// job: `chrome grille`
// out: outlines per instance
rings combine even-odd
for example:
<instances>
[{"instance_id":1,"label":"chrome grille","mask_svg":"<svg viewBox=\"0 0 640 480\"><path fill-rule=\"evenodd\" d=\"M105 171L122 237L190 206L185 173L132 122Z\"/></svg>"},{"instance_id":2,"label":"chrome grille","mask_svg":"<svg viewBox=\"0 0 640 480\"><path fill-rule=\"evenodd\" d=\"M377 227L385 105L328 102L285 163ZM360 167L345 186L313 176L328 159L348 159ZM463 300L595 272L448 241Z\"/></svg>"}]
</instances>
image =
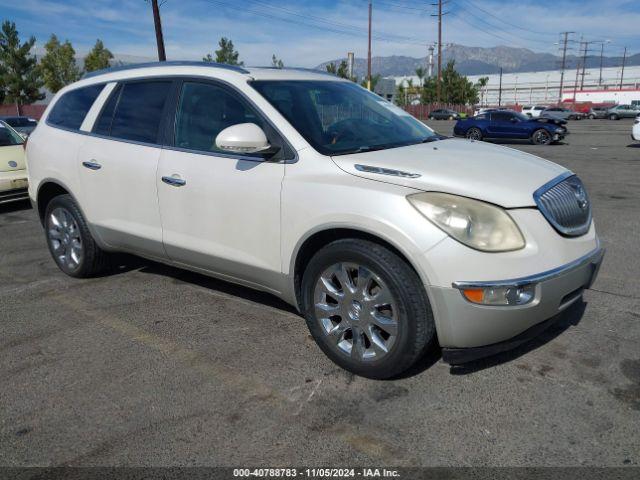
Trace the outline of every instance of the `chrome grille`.
<instances>
[{"instance_id":1,"label":"chrome grille","mask_svg":"<svg viewBox=\"0 0 640 480\"><path fill-rule=\"evenodd\" d=\"M535 202L542 213L552 226L561 234L567 236L579 236L584 234L589 230L592 218L591 204L587 193L581 180L573 174L565 174L549 182L534 193Z\"/></svg>"}]
</instances>

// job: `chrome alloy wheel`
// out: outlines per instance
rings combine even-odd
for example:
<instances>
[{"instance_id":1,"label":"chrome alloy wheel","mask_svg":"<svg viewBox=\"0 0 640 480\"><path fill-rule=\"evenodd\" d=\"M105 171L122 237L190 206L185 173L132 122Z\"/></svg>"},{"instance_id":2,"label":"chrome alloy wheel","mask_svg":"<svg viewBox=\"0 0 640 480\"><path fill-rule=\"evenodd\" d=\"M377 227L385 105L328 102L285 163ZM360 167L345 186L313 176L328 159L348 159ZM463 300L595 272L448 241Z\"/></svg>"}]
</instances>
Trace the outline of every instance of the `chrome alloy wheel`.
<instances>
[{"instance_id":1,"label":"chrome alloy wheel","mask_svg":"<svg viewBox=\"0 0 640 480\"><path fill-rule=\"evenodd\" d=\"M352 263L337 263L326 269L317 280L314 292L314 303L316 320L320 323L323 332L330 340L330 345L341 353L359 361L368 361L379 360L390 352L398 334L397 303L382 279L366 267Z\"/></svg>"},{"instance_id":2,"label":"chrome alloy wheel","mask_svg":"<svg viewBox=\"0 0 640 480\"><path fill-rule=\"evenodd\" d=\"M536 144L545 145L551 143L551 135L546 131L541 129L541 130L536 131L534 134L534 141Z\"/></svg>"},{"instance_id":3,"label":"chrome alloy wheel","mask_svg":"<svg viewBox=\"0 0 640 480\"><path fill-rule=\"evenodd\" d=\"M67 269L72 271L78 269L84 258L84 251L80 231L75 220L69 211L61 207L57 207L51 212L47 220L47 237L54 255L59 264Z\"/></svg>"},{"instance_id":4,"label":"chrome alloy wheel","mask_svg":"<svg viewBox=\"0 0 640 480\"><path fill-rule=\"evenodd\" d=\"M480 130L476 128L472 128L467 131L466 136L467 139L478 141L482 139L482 134Z\"/></svg>"}]
</instances>

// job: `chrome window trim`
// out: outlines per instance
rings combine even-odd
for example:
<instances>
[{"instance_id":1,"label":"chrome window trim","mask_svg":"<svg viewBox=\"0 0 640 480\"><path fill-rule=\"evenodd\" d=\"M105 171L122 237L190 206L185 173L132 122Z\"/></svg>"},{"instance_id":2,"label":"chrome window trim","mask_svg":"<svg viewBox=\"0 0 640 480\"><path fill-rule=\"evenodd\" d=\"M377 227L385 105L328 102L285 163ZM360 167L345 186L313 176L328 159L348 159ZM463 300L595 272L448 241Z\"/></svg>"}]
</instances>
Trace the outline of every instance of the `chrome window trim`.
<instances>
[{"instance_id":1,"label":"chrome window trim","mask_svg":"<svg viewBox=\"0 0 640 480\"><path fill-rule=\"evenodd\" d=\"M166 150L170 150L207 156L214 156L258 163L294 164L299 161L298 151L293 147L287 138L275 124L258 106L251 98L228 81L204 75L182 74L174 74L164 75L160 74L122 79L118 79L107 82L98 82L87 86L101 85L105 86L110 83L116 83L116 86L104 102L99 113L89 131L77 130L48 123L48 114L45 123L48 127L69 132L102 139L135 145L152 147ZM221 84L231 89L251 105L271 126L288 146L293 154L293 158L275 161L268 159L239 154L208 152L186 149L164 144L164 137L160 143L151 143L125 139L98 134L92 131L102 111L118 86L122 84L149 80L162 80L203 81L204 83Z\"/></svg>"},{"instance_id":2,"label":"chrome window trim","mask_svg":"<svg viewBox=\"0 0 640 480\"><path fill-rule=\"evenodd\" d=\"M452 287L457 289L480 288L507 287L520 287L528 285L540 283L560 276L572 270L590 263L597 264L601 262L605 252L605 248L600 247L583 256L569 263L544 272L520 278L494 281L459 281L453 282Z\"/></svg>"},{"instance_id":3,"label":"chrome window trim","mask_svg":"<svg viewBox=\"0 0 640 480\"><path fill-rule=\"evenodd\" d=\"M557 185L568 179L577 175L570 171L567 171L538 188L533 194L533 198L538 208L548 222L563 236L574 237L586 234L590 228L593 218L591 201L589 205L589 215L587 220L583 226L572 228L565 227L559 224L540 200L545 193Z\"/></svg>"}]
</instances>

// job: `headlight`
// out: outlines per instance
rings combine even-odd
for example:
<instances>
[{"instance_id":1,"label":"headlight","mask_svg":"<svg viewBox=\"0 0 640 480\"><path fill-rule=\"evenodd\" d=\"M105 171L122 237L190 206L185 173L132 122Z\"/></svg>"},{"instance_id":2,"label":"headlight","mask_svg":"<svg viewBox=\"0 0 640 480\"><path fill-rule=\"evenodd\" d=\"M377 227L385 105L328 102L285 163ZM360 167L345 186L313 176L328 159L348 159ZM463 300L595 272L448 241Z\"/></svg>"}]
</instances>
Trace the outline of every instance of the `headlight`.
<instances>
[{"instance_id":1,"label":"headlight","mask_svg":"<svg viewBox=\"0 0 640 480\"><path fill-rule=\"evenodd\" d=\"M555 133L563 133L564 131L564 129L562 128L557 128L555 131Z\"/></svg>"},{"instance_id":2,"label":"headlight","mask_svg":"<svg viewBox=\"0 0 640 480\"><path fill-rule=\"evenodd\" d=\"M408 201L425 217L446 233L458 241L474 249L489 252L500 252L520 249L525 246L525 241L518 227L505 210L494 205L460 196L434 192L427 192L407 196Z\"/></svg>"}]
</instances>

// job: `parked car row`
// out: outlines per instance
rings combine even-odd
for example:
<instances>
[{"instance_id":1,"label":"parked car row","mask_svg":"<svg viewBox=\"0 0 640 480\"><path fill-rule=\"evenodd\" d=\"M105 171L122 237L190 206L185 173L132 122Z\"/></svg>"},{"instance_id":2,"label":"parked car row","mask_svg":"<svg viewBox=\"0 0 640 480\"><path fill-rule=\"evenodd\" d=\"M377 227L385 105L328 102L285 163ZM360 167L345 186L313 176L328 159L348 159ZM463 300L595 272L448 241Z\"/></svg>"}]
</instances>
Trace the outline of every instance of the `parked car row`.
<instances>
[{"instance_id":1,"label":"parked car row","mask_svg":"<svg viewBox=\"0 0 640 480\"><path fill-rule=\"evenodd\" d=\"M636 118L634 122L634 124L632 128L632 139L638 141L640 141L640 113Z\"/></svg>"},{"instance_id":2,"label":"parked car row","mask_svg":"<svg viewBox=\"0 0 640 480\"><path fill-rule=\"evenodd\" d=\"M556 106L548 107L536 105L532 106L524 106L521 112L533 118L561 118L565 120L581 120L585 118L594 119L603 119L618 120L624 118L633 118L640 113L640 105L626 105L622 104L611 106L597 106L591 107L587 113L580 112L569 109Z\"/></svg>"}]
</instances>

